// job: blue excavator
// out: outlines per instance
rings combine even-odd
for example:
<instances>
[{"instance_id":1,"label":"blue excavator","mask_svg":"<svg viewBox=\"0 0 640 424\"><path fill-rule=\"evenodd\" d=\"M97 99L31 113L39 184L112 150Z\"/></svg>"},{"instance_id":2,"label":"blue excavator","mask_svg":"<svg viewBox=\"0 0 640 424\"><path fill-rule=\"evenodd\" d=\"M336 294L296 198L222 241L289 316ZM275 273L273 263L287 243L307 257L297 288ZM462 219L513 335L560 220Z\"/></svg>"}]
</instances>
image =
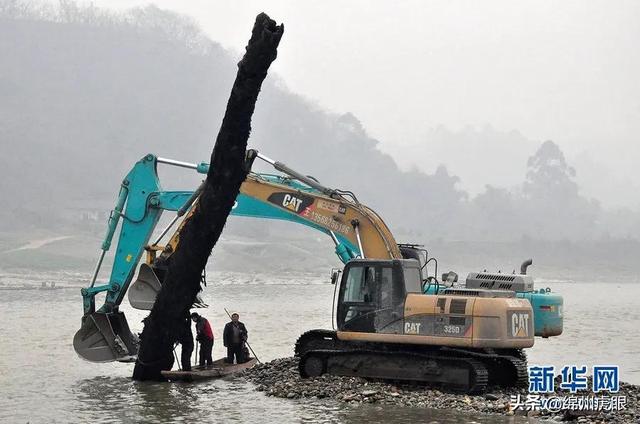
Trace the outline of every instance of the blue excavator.
<instances>
[{"instance_id":1,"label":"blue excavator","mask_svg":"<svg viewBox=\"0 0 640 424\"><path fill-rule=\"evenodd\" d=\"M255 151L256 157L272 166L282 174L250 173L242 186L230 215L284 220L301 224L327 234L334 242L336 255L346 266L331 273L338 298L335 320L339 331L315 330L303 334L296 345L296 353L300 358L300 373L305 377L328 373L426 381L454 387L458 386L469 392L480 391L490 383L506 385L521 384L526 372L526 357L522 349L533 345L533 336L551 337L562 333L562 297L545 289L535 290L533 279L525 273L530 261L523 263L520 274L470 273L462 285L453 272L437 277L437 263L420 245L398 244L383 220L372 210L361 203L352 192L328 188L317 181ZM109 216L106 236L89 286L81 290L84 310L81 327L74 337L74 349L82 358L96 362L135 360L139 344L119 306L128 291L130 304L137 309L150 310L161 287L168 262L180 239L180 230L197 206L200 188L193 191L167 191L162 189L157 171L158 165L182 167L207 175L208 163L191 163L162 158L149 154L138 161L122 181L116 205ZM120 224L118 242L109 279L105 284L96 284L101 266ZM152 236L163 211L175 212L173 219L152 241ZM105 303L96 310L95 296L106 292ZM430 364L427 370L408 367L407 363ZM165 244L159 244L177 223L177 228ZM436 264L435 275L427 275L428 263ZM207 307L199 297L193 307ZM145 251L145 261L138 267Z\"/></svg>"}]
</instances>

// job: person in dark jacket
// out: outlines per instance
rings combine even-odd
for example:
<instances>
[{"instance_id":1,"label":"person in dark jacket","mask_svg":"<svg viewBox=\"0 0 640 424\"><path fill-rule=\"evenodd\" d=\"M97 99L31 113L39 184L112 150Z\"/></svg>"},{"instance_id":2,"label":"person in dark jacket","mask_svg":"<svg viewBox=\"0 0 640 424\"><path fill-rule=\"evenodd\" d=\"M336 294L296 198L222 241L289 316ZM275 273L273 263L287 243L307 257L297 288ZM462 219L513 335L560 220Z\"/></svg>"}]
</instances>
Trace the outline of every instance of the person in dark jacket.
<instances>
[{"instance_id":1,"label":"person in dark jacket","mask_svg":"<svg viewBox=\"0 0 640 424\"><path fill-rule=\"evenodd\" d=\"M227 357L226 362L233 364L234 362L234 356L237 363L241 363L246 362L247 359L245 353L245 345L248 335L247 329L243 323L239 321L239 315L235 313L231 315L231 321L225 325L223 336L224 347L227 347Z\"/></svg>"},{"instance_id":2,"label":"person in dark jacket","mask_svg":"<svg viewBox=\"0 0 640 424\"><path fill-rule=\"evenodd\" d=\"M191 371L191 356L193 351L194 345L193 336L191 328L191 323L188 314L183 320L180 327L177 341L181 344L181 362L182 370L187 371Z\"/></svg>"},{"instance_id":3,"label":"person in dark jacket","mask_svg":"<svg viewBox=\"0 0 640 424\"><path fill-rule=\"evenodd\" d=\"M213 364L212 357L212 350L214 342L214 336L213 331L207 319L194 312L191 315L192 320L196 323L196 339L200 344L200 349L199 362L200 366L210 366Z\"/></svg>"}]
</instances>

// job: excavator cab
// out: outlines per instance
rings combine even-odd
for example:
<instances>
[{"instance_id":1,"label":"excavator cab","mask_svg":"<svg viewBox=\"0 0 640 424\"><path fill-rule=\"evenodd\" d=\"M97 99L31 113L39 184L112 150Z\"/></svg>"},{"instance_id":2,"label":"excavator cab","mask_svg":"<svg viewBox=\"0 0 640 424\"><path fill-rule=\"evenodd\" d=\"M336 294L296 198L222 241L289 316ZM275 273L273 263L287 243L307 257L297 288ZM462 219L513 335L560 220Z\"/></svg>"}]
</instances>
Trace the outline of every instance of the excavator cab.
<instances>
[{"instance_id":1,"label":"excavator cab","mask_svg":"<svg viewBox=\"0 0 640 424\"><path fill-rule=\"evenodd\" d=\"M403 315L405 299L408 293L421 293L421 272L419 263L415 260L379 260L357 259L349 262L345 267L340 284L337 307L337 327L340 331L401 334L403 326Z\"/></svg>"}]
</instances>

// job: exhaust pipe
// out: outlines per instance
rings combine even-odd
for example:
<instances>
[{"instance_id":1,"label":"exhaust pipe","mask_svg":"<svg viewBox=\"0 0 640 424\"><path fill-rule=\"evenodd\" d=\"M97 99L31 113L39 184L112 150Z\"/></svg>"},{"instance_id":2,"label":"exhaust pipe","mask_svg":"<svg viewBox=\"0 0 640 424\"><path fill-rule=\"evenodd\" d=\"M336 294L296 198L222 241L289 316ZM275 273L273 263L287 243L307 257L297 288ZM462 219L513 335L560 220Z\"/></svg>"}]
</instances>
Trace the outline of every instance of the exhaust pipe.
<instances>
[{"instance_id":1,"label":"exhaust pipe","mask_svg":"<svg viewBox=\"0 0 640 424\"><path fill-rule=\"evenodd\" d=\"M527 274L527 268L533 263L532 259L526 259L521 265L520 270L520 274L525 275Z\"/></svg>"}]
</instances>

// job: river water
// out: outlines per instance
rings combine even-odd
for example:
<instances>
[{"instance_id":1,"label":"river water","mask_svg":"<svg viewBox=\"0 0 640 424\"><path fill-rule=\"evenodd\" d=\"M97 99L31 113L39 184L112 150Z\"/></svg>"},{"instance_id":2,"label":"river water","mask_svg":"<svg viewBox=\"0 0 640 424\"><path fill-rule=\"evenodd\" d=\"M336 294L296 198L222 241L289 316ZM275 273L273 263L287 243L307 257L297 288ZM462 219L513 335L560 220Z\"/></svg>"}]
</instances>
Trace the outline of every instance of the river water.
<instances>
[{"instance_id":1,"label":"river water","mask_svg":"<svg viewBox=\"0 0 640 424\"><path fill-rule=\"evenodd\" d=\"M195 384L143 383L130 381L133 365L120 363L94 364L82 360L74 353L71 341L80 324L82 309L79 288L84 285L86 274L74 272L0 272L0 418L0 422L247 422L278 423L285 422L416 423L451 423L464 422L497 423L528 422L523 418L461 415L455 411L439 411L411 408L343 404L327 400L287 400L268 397L238 377ZM210 283L203 296L210 308L200 312L211 321L217 337L227 319L223 308L238 312L249 329L251 344L262 361L290 355L296 339L302 332L314 328L330 328L333 288L324 277L315 275L261 276L237 274L218 274L209 277ZM565 297L565 328L563 336L546 340L537 339L534 347L528 351L530 363L562 365L567 364L617 364L621 366L621 380L640 384L640 313L638 307L640 288L637 284L553 281L536 284L550 287ZM133 331L141 331L141 320L146 313L130 308L126 300L122 307ZM38 290L42 282L56 282L56 290ZM217 340L214 349L214 359L224 354L222 345Z\"/></svg>"}]
</instances>

